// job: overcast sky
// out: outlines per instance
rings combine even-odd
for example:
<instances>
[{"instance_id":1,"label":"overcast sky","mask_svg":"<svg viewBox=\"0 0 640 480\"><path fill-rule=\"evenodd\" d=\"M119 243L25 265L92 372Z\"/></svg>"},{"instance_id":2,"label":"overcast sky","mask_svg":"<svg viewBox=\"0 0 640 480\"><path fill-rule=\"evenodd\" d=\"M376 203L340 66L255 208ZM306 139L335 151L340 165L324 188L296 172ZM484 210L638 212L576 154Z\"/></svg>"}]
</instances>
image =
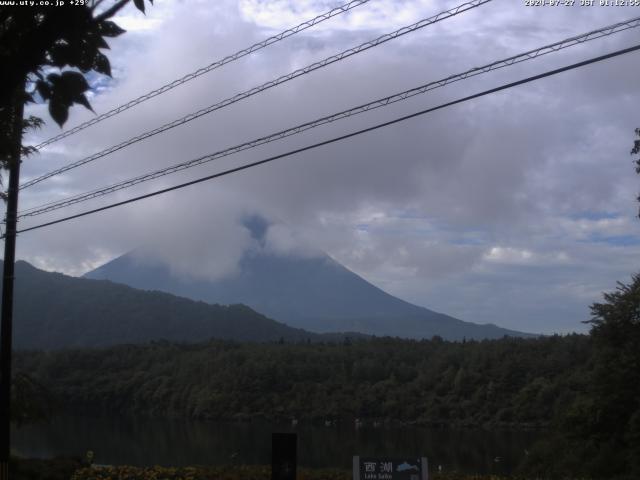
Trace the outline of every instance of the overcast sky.
<instances>
[{"instance_id":1,"label":"overcast sky","mask_svg":"<svg viewBox=\"0 0 640 480\"><path fill-rule=\"evenodd\" d=\"M181 270L212 278L234 274L242 252L254 246L241 218L257 213L272 221L268 245L282 254L307 255L319 248L377 286L408 301L466 320L534 332L588 331L589 305L639 270L640 220L636 219L638 182L630 152L639 118L640 53L631 54L502 92L214 181L19 236L17 255L41 268L79 275L136 247L147 246ZM292 81L22 192L21 208L41 204L228 147L300 123L562 39L640 15L640 8L593 6L525 6L524 0L497 0ZM98 114L340 4L327 0L157 1L144 16L132 7L116 19L129 32L110 42L114 79L93 76L91 102ZM23 181L358 44L458 5L454 0L371 0L368 4L215 71L155 99L50 146L23 163ZM25 227L296 148L509 82L638 43L640 28L441 88L399 104L362 115L80 205L22 222ZM33 144L60 132L41 105L29 109L48 120L46 128L28 138ZM65 128L71 128L94 114L75 106Z\"/></svg>"}]
</instances>

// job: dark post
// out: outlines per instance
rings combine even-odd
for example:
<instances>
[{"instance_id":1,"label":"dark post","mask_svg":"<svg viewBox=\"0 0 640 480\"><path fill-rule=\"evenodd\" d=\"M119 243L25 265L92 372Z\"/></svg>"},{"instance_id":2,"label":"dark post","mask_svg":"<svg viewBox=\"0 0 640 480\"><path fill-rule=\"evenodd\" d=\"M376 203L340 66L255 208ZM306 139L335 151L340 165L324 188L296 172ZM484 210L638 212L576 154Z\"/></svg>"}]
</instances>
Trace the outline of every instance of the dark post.
<instances>
[{"instance_id":1,"label":"dark post","mask_svg":"<svg viewBox=\"0 0 640 480\"><path fill-rule=\"evenodd\" d=\"M293 433L272 433L272 471L271 480L296 480L297 458L297 434Z\"/></svg>"},{"instance_id":2,"label":"dark post","mask_svg":"<svg viewBox=\"0 0 640 480\"><path fill-rule=\"evenodd\" d=\"M6 224L4 257L0 330L0 480L8 480L9 476L10 434L10 405L11 383L12 329L13 303L14 270L18 199L23 112L23 90L16 92L14 106L11 119L8 124L12 130L13 144L14 148L9 164L9 182L7 196Z\"/></svg>"}]
</instances>

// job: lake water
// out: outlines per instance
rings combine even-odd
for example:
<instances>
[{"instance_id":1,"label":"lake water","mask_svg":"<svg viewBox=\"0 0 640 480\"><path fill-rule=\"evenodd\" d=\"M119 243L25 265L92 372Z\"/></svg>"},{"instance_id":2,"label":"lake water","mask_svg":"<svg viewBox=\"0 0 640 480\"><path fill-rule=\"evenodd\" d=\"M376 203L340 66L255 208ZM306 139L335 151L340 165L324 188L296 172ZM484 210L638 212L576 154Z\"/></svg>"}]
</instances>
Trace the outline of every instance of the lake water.
<instances>
[{"instance_id":1,"label":"lake water","mask_svg":"<svg viewBox=\"0 0 640 480\"><path fill-rule=\"evenodd\" d=\"M95 452L95 462L100 464L167 465L269 464L271 452L271 432L298 432L298 465L319 468L351 468L352 455L369 456L427 456L432 470L441 466L442 470L484 474L509 474L525 456L526 452L541 434L534 432L491 432L480 430L449 430L397 427L379 427L367 426L356 429L351 424L328 427L305 425L292 426L263 423L247 423L233 424L198 421L117 417L101 418L77 416L60 416L45 424L25 426L12 432L12 448L24 456L45 458L59 455L82 456L90 449Z\"/></svg>"}]
</instances>

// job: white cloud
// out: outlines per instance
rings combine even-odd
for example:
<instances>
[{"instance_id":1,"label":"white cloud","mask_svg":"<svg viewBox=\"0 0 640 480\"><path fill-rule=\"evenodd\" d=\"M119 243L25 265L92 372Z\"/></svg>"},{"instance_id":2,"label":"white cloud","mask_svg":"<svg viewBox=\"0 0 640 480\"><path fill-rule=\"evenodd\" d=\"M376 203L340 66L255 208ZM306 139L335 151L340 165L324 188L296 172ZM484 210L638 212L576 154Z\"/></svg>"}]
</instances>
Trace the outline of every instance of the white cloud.
<instances>
[{"instance_id":1,"label":"white cloud","mask_svg":"<svg viewBox=\"0 0 640 480\"><path fill-rule=\"evenodd\" d=\"M411 1L402 1L376 0L351 10L347 14L338 16L321 24L309 33L313 35L319 32L325 33L337 30L374 30L389 29L391 25L401 25L413 23L425 17L438 12L434 10L433 2L427 0ZM276 30L284 30L337 7L341 3L313 0L280 0L265 2L258 0L241 0L239 4L240 11L243 19L254 23L260 27Z\"/></svg>"},{"instance_id":2,"label":"white cloud","mask_svg":"<svg viewBox=\"0 0 640 480\"><path fill-rule=\"evenodd\" d=\"M569 255L565 252L555 252L537 253L527 249L522 249L511 247L493 246L483 255L483 259L488 262L493 262L501 264L541 266L550 265L563 264L569 262Z\"/></svg>"},{"instance_id":3,"label":"white cloud","mask_svg":"<svg viewBox=\"0 0 640 480\"><path fill-rule=\"evenodd\" d=\"M114 17L114 21L122 28L129 32L147 32L155 30L161 27L163 23L162 19L156 18L142 18L134 13L127 15L121 15Z\"/></svg>"},{"instance_id":4,"label":"white cloud","mask_svg":"<svg viewBox=\"0 0 640 480\"><path fill-rule=\"evenodd\" d=\"M322 253L314 246L314 239L309 237L302 232L298 232L287 225L281 224L271 224L267 230L265 238L265 243L262 249L264 252L278 255L302 257L303 258L315 257Z\"/></svg>"}]
</instances>

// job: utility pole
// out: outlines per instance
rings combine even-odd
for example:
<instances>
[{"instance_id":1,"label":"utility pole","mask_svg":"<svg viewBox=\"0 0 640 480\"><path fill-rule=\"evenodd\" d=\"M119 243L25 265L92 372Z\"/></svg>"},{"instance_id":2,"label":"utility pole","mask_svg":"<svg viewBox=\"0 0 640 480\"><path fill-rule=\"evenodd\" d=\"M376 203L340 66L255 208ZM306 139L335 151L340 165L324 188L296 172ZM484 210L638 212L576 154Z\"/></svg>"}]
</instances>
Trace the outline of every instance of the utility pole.
<instances>
[{"instance_id":1,"label":"utility pole","mask_svg":"<svg viewBox=\"0 0 640 480\"><path fill-rule=\"evenodd\" d=\"M7 195L6 223L3 274L1 315L0 324L0 480L9 480L10 430L11 365L14 275L17 217L21 148L23 124L24 102L24 83L19 90L15 91L12 111L8 115L7 128L11 128L12 150L9 162L9 181Z\"/></svg>"}]
</instances>

